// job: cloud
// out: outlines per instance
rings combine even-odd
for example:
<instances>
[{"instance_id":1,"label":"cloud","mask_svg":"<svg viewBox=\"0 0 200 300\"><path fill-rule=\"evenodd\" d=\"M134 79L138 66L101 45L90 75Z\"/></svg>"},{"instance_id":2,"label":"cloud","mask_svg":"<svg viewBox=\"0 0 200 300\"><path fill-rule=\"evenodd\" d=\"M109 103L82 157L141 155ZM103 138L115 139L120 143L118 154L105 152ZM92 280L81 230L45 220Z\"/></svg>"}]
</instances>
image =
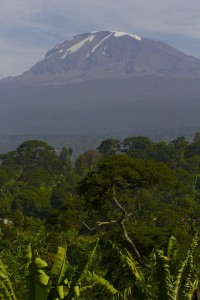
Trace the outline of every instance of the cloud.
<instances>
[{"instance_id":1,"label":"cloud","mask_svg":"<svg viewBox=\"0 0 200 300\"><path fill-rule=\"evenodd\" d=\"M94 26L100 29L104 26L109 27L125 27L145 31L145 30L173 32L181 32L193 37L199 35L198 31L199 25L199 15L200 3L196 0L191 1L181 0L170 0L166 1L158 0L145 0L141 1L137 0L133 1L125 0L112 0L108 1L102 0L94 1L96 0L75 0L71 1L61 0L33 0L4 0L1 4L1 13L0 24L5 26L5 31L15 28L22 28L23 26L28 29L40 30L54 34L58 32L66 33L76 30L80 31L81 28L86 28L89 26Z\"/></svg>"},{"instance_id":2,"label":"cloud","mask_svg":"<svg viewBox=\"0 0 200 300\"><path fill-rule=\"evenodd\" d=\"M20 73L31 66L34 62L42 58L41 56L58 42L78 33L103 29L125 31L135 34L159 39L168 42L172 41L174 46L182 45L183 49L188 49L191 53L200 54L200 49L195 50L193 44L197 46L200 41L200 35L199 31L200 23L199 15L200 7L200 2L196 0L164 0L133 0L109 0L72 0L74 1L61 0L1 0L0 21L0 65L1 67L0 74L9 75L15 75Z\"/></svg>"}]
</instances>

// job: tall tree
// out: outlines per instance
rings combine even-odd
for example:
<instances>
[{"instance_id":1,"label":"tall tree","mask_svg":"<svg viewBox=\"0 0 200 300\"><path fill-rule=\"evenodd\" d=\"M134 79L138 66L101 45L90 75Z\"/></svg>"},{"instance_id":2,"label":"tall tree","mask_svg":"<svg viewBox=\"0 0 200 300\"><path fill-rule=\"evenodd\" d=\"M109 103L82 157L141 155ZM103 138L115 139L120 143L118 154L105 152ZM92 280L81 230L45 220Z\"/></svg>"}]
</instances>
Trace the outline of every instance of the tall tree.
<instances>
[{"instance_id":1,"label":"tall tree","mask_svg":"<svg viewBox=\"0 0 200 300\"><path fill-rule=\"evenodd\" d=\"M88 170L92 170L97 164L99 162L102 160L102 155L99 151L95 150L89 150L84 153L78 156L78 157L75 162L75 168L77 172L81 175L84 175Z\"/></svg>"},{"instance_id":2,"label":"tall tree","mask_svg":"<svg viewBox=\"0 0 200 300\"><path fill-rule=\"evenodd\" d=\"M104 155L102 156L109 156L119 152L121 147L121 144L119 140L115 139L106 139L106 141L105 139L97 149Z\"/></svg>"},{"instance_id":3,"label":"tall tree","mask_svg":"<svg viewBox=\"0 0 200 300\"><path fill-rule=\"evenodd\" d=\"M140 160L134 159L126 155L115 155L106 159L101 163L99 164L98 169L91 172L81 181L79 188L79 193L85 198L86 206L95 209L100 212L99 217L104 217L104 221L96 220L95 227L115 224L119 224L122 230L124 238L131 247L139 262L140 260L140 255L134 242L129 236L127 232L126 225L127 220L135 213L130 210L131 202L134 208L135 204L134 192L135 192L154 187L164 188L175 183L175 179L171 171L165 165L151 162L144 162ZM92 217L94 221L95 214ZM85 225L87 227L86 222Z\"/></svg>"}]
</instances>

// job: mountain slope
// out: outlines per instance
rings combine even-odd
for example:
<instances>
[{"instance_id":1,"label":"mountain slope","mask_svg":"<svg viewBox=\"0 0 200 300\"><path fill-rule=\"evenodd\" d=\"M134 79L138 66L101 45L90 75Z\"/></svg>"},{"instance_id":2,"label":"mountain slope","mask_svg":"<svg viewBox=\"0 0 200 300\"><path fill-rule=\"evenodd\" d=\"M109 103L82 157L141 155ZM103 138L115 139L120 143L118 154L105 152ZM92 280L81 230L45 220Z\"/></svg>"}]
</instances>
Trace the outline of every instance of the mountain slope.
<instances>
[{"instance_id":1,"label":"mountain slope","mask_svg":"<svg viewBox=\"0 0 200 300\"><path fill-rule=\"evenodd\" d=\"M168 130L172 132L177 129L180 134L187 134L187 128L200 128L200 95L199 80L191 79L179 79L163 77L147 76L141 78L99 81L89 81L81 83L55 86L27 87L20 87L0 88L0 135L21 134L77 134L105 135L110 134L114 136L119 134L122 136L147 133L148 131L155 136L163 130Z\"/></svg>"},{"instance_id":2,"label":"mountain slope","mask_svg":"<svg viewBox=\"0 0 200 300\"><path fill-rule=\"evenodd\" d=\"M0 135L47 136L51 135L55 136L64 135L76 136L80 143L87 144L87 137L101 137L99 141L108 136L121 137L136 135L147 135L153 138L172 138L176 135L190 135L200 129L200 60L185 54L163 43L120 32L103 31L83 34L78 35L57 45L47 53L44 59L19 76L5 79L0 81Z\"/></svg>"},{"instance_id":3,"label":"mountain slope","mask_svg":"<svg viewBox=\"0 0 200 300\"><path fill-rule=\"evenodd\" d=\"M8 78L1 82L22 85L65 84L76 82L81 82L90 80L109 79L119 79L130 78L149 75L160 76L168 76L190 78L200 77L200 59L189 56L164 43L136 36L131 34L120 32L101 31L99 32L86 33L74 36L70 39L58 44L52 49L48 51L44 59L37 63L27 71L21 75L13 78Z\"/></svg>"}]
</instances>

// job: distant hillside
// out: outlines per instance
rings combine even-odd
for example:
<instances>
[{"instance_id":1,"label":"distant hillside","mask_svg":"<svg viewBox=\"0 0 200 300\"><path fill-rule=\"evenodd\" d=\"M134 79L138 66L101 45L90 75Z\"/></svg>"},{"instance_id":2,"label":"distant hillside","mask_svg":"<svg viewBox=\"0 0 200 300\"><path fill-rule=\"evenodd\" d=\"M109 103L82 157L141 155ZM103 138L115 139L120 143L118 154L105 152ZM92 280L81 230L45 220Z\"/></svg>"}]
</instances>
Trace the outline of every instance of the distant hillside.
<instances>
[{"instance_id":1,"label":"distant hillside","mask_svg":"<svg viewBox=\"0 0 200 300\"><path fill-rule=\"evenodd\" d=\"M181 128L196 127L200 126L200 95L199 80L164 78L150 76L146 77L124 80L95 81L69 85L41 87L24 87L0 88L0 134L26 134L35 133L58 134L75 133L112 134L121 133L127 135L135 132L140 133L144 130L160 130L166 128Z\"/></svg>"}]
</instances>

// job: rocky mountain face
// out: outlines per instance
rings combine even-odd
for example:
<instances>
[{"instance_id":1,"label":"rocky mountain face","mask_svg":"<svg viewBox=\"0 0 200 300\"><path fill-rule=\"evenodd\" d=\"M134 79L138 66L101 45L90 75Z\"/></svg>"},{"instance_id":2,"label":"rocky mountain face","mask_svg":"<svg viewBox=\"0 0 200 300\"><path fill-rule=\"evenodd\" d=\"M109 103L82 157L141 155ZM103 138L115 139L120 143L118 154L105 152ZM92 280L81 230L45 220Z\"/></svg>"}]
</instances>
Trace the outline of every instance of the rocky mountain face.
<instances>
[{"instance_id":1,"label":"rocky mountain face","mask_svg":"<svg viewBox=\"0 0 200 300\"><path fill-rule=\"evenodd\" d=\"M189 56L175 49L164 43L121 32L100 31L102 32L95 32L80 34L58 44L46 53L45 58L37 63L27 71L21 75L13 78L8 78L1 82L22 85L64 84L103 79L120 79L131 78L150 75L157 76L168 76L190 78L200 77L200 59Z\"/></svg>"}]
</instances>

